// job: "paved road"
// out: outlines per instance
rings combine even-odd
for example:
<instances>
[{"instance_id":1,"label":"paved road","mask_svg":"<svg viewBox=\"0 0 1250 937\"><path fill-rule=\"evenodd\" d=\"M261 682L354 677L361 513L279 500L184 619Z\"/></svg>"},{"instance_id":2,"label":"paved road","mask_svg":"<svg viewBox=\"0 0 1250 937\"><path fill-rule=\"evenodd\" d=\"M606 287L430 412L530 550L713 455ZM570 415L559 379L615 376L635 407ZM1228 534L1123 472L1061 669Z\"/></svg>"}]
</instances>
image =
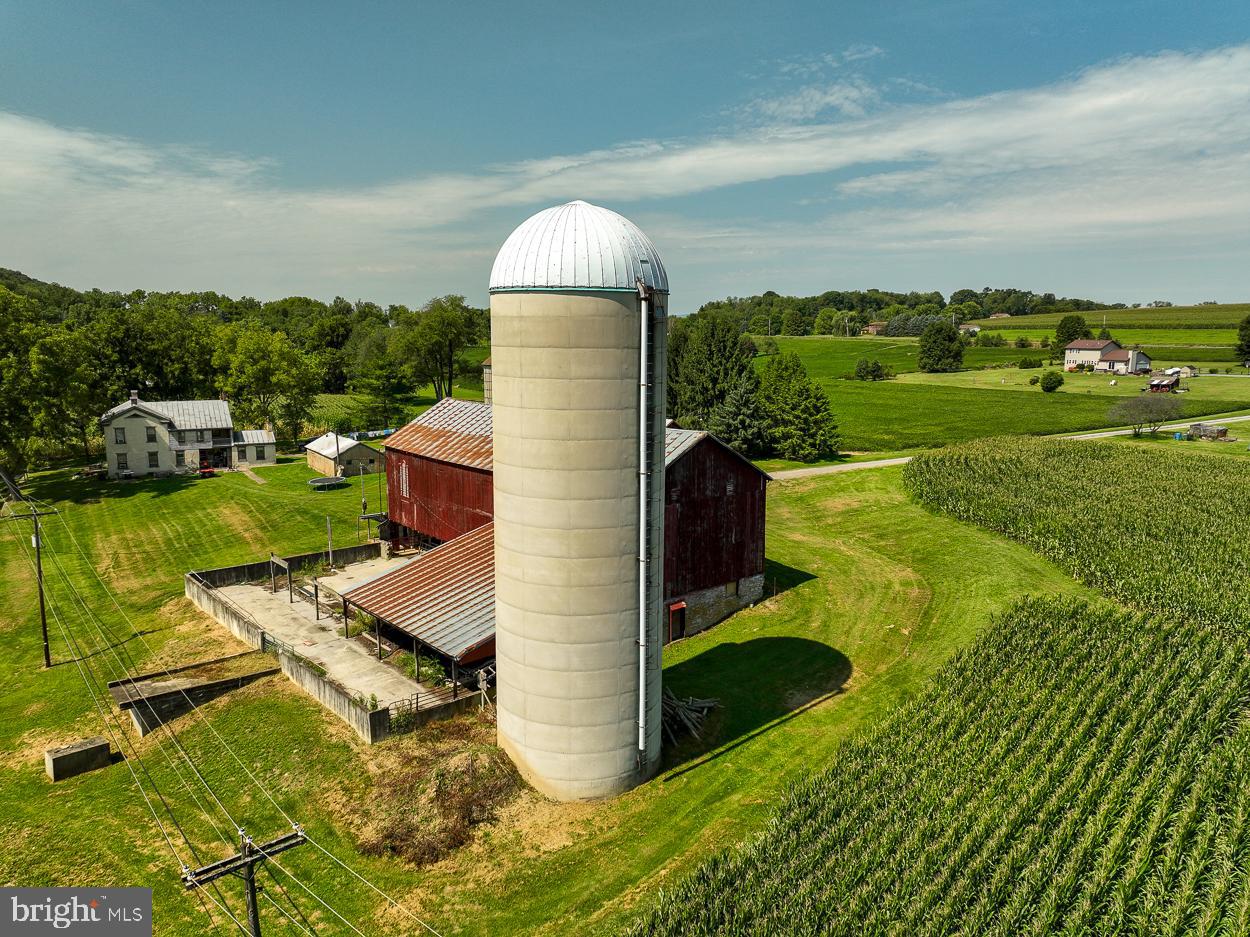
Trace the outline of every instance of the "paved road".
<instances>
[{"instance_id":1,"label":"paved road","mask_svg":"<svg viewBox=\"0 0 1250 937\"><path fill-rule=\"evenodd\" d=\"M840 473L906 464L913 458L909 456L787 470L771 473L771 477L776 480L783 480ZM1211 415L1161 427L1161 432L1171 432L1186 429L1195 422L1217 422L1223 424L1250 421L1250 415L1222 417L1218 415ZM1118 429L1073 435L1066 435L1051 438L1088 439L1098 439L1132 434L1132 429Z\"/></svg>"},{"instance_id":2,"label":"paved road","mask_svg":"<svg viewBox=\"0 0 1250 937\"><path fill-rule=\"evenodd\" d=\"M839 473L860 470L886 467L905 464L913 458L909 456L830 465L779 471L771 473L772 479L781 480Z\"/></svg>"},{"instance_id":3,"label":"paved road","mask_svg":"<svg viewBox=\"0 0 1250 937\"><path fill-rule=\"evenodd\" d=\"M1160 432L1173 432L1177 430L1187 430L1193 423L1200 422L1225 424L1250 420L1250 415L1221 417L1217 415L1202 417L1197 417L1181 423L1168 424L1160 428ZM1121 429L1119 430L1102 431L1062 437L1076 439L1097 439L1132 434L1132 429Z\"/></svg>"}]
</instances>

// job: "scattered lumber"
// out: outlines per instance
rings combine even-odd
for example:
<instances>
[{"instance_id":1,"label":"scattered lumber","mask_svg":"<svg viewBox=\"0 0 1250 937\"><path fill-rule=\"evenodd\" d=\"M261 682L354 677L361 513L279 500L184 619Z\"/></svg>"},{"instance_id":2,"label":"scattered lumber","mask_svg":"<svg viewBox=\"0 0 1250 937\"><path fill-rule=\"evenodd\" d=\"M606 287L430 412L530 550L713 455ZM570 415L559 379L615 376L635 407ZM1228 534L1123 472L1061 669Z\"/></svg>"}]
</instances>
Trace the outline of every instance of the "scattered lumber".
<instances>
[{"instance_id":1,"label":"scattered lumber","mask_svg":"<svg viewBox=\"0 0 1250 937\"><path fill-rule=\"evenodd\" d=\"M662 694L662 722L663 728L670 742L676 743L680 734L689 734L701 740L701 732L708 714L720 705L719 699L679 698L665 687Z\"/></svg>"}]
</instances>

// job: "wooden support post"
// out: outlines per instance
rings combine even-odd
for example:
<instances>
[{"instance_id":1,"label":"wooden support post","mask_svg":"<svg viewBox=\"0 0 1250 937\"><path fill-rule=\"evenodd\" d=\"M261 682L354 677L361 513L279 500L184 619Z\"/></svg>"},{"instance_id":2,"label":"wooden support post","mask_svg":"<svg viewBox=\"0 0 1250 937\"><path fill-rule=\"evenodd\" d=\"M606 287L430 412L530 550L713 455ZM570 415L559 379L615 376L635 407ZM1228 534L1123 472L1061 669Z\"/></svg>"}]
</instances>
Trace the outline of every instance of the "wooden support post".
<instances>
[{"instance_id":1,"label":"wooden support post","mask_svg":"<svg viewBox=\"0 0 1250 937\"><path fill-rule=\"evenodd\" d=\"M376 639L378 660L381 661L383 658L380 632L381 620L374 615L375 629L375 635Z\"/></svg>"},{"instance_id":2,"label":"wooden support post","mask_svg":"<svg viewBox=\"0 0 1250 937\"><path fill-rule=\"evenodd\" d=\"M342 602L342 606L344 625L344 637L346 638L350 637L349 632L348 618L349 610L348 602L346 598L343 598Z\"/></svg>"},{"instance_id":3,"label":"wooden support post","mask_svg":"<svg viewBox=\"0 0 1250 937\"><path fill-rule=\"evenodd\" d=\"M453 657L452 664L453 698L453 700L458 699L458 669L457 662Z\"/></svg>"},{"instance_id":4,"label":"wooden support post","mask_svg":"<svg viewBox=\"0 0 1250 937\"><path fill-rule=\"evenodd\" d=\"M314 604L315 620L319 621L319 584L317 578L313 577L314 597Z\"/></svg>"}]
</instances>

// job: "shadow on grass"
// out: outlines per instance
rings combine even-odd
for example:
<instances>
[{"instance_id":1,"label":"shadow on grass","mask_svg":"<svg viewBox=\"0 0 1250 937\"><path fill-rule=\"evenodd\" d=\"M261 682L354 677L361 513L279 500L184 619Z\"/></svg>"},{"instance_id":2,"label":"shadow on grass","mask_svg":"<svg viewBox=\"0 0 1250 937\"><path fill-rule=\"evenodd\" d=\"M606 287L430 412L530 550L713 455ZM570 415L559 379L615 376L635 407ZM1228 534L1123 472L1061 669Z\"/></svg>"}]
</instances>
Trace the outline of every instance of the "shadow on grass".
<instances>
[{"instance_id":1,"label":"shadow on grass","mask_svg":"<svg viewBox=\"0 0 1250 937\"><path fill-rule=\"evenodd\" d=\"M106 499L125 499L141 494L162 497L174 494L195 484L212 484L219 476L201 479L197 476L183 475L173 475L162 478L145 477L127 481L115 481L98 478L94 479L74 478L72 469L65 469L28 478L21 488L26 494L41 501L78 504L97 503Z\"/></svg>"},{"instance_id":2,"label":"shadow on grass","mask_svg":"<svg viewBox=\"0 0 1250 937\"><path fill-rule=\"evenodd\" d=\"M804 583L816 579L815 575L807 571L795 568L771 559L766 559L764 573L765 578L764 589L764 598L776 596Z\"/></svg>"},{"instance_id":3,"label":"shadow on grass","mask_svg":"<svg viewBox=\"0 0 1250 937\"><path fill-rule=\"evenodd\" d=\"M717 698L721 704L709 717L700 740L685 736L674 745L666 740L663 766L665 782L727 754L746 742L790 720L842 691L851 673L851 663L845 654L823 643L799 637L769 637L714 645L696 656L664 669L663 685L679 697Z\"/></svg>"}]
</instances>

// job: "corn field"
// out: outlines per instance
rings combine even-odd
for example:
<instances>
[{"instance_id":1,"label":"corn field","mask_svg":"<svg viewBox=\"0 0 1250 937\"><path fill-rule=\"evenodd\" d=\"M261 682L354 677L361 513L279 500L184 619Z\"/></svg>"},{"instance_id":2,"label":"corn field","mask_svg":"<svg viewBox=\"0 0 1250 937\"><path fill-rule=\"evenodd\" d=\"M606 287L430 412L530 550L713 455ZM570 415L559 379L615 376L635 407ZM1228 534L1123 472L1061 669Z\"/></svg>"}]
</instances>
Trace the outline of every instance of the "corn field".
<instances>
[{"instance_id":1,"label":"corn field","mask_svg":"<svg viewBox=\"0 0 1250 937\"><path fill-rule=\"evenodd\" d=\"M985 934L1250 934L1250 666L1244 571L1249 544L1235 533L1249 513L1244 470L1218 459L1164 458L1111 444L997 441L917 459L907 471L908 486L922 501L1017 536L1139 611L1104 601L1024 598L942 669L926 691L876 730L844 745L822 774L791 792L763 832L744 846L718 855L661 898L633 929L634 935ZM1233 473L1241 479L1236 493L1222 489ZM1200 497L1213 511L1190 505Z\"/></svg>"},{"instance_id":2,"label":"corn field","mask_svg":"<svg viewBox=\"0 0 1250 937\"><path fill-rule=\"evenodd\" d=\"M1250 467L1241 460L1135 448L1120 443L1017 438L986 440L918 457L904 468L904 482L914 498L927 506L999 532L1048 557L1078 579L1134 607L1161 616L1227 626L1236 623L1244 633L1250 618L1250 545L1246 542L1250 513Z\"/></svg>"}]
</instances>

